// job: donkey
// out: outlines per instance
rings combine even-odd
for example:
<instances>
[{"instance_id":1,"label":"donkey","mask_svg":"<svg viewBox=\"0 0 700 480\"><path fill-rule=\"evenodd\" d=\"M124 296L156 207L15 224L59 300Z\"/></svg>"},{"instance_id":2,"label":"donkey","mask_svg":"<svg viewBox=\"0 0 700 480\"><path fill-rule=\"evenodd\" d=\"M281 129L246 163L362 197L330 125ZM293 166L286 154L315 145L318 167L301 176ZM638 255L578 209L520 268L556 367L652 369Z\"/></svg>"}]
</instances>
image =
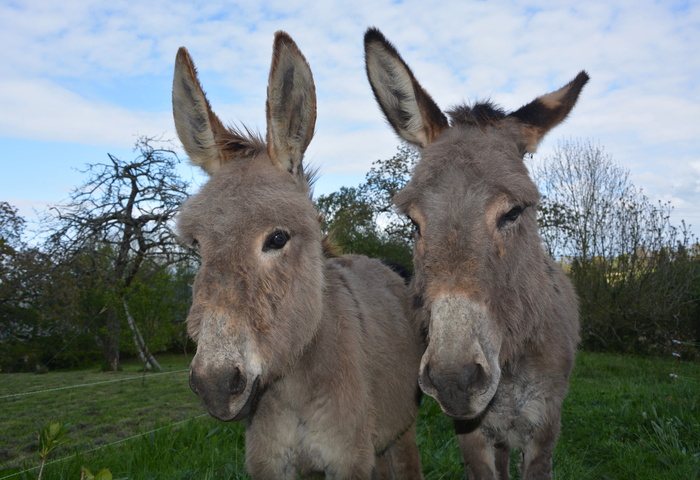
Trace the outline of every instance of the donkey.
<instances>
[{"instance_id":1,"label":"donkey","mask_svg":"<svg viewBox=\"0 0 700 480\"><path fill-rule=\"evenodd\" d=\"M193 303L187 319L188 331L197 344L197 352L191 364L190 387L201 397L209 413L220 421L246 421L246 468L254 479L289 479L321 473L332 479L366 479L397 474L399 478L422 478L420 460L415 441L415 424L419 391L417 375L424 344L413 310L411 295L402 278L379 261L356 255L333 256L324 242L316 210L310 198L310 180L301 162L313 134L316 117L316 96L311 70L294 41L284 32L276 32L267 93L267 125L266 140L245 129L226 128L212 110L200 84L192 61L185 47L177 52L173 87L173 109L177 133L192 162L210 175L207 184L183 205L177 222L181 242L198 247L202 262L193 284Z\"/></svg>"},{"instance_id":2,"label":"donkey","mask_svg":"<svg viewBox=\"0 0 700 480\"><path fill-rule=\"evenodd\" d=\"M422 154L409 183L393 198L395 206L415 224L415 270L414 293L428 331L428 347L420 362L419 381L422 391L438 400L443 412L452 418L469 479L509 479L510 448L519 447L522 453L521 479L551 479L552 455L560 429L561 405L565 396L579 338L578 300L571 284L559 266L544 251L538 231L535 209L540 195L523 162L524 154L534 152L540 139L569 114L589 76L583 71L569 84L509 114L489 102L457 106L445 115L418 82L393 45L376 29L370 28L365 35L366 71L375 97L387 120L401 138L419 148Z\"/></svg>"}]
</instances>

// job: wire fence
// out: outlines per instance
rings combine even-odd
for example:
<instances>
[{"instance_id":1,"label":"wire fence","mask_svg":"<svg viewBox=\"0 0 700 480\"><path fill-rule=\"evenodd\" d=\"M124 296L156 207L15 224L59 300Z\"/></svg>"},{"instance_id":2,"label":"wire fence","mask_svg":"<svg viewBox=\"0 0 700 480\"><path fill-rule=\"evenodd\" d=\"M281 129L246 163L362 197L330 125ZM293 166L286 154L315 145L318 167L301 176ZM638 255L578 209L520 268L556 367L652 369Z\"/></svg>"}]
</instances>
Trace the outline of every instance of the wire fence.
<instances>
[{"instance_id":1,"label":"wire fence","mask_svg":"<svg viewBox=\"0 0 700 480\"><path fill-rule=\"evenodd\" d=\"M83 384L70 385L26 392L12 394L0 396L0 400L5 399L26 396L36 394L59 391L92 386L135 380L142 380L144 375L136 375L126 378L118 379L95 382ZM166 375L185 372L189 372L189 369L176 370L178 371L156 373L147 375L150 378L161 375Z\"/></svg>"},{"instance_id":2,"label":"wire fence","mask_svg":"<svg viewBox=\"0 0 700 480\"><path fill-rule=\"evenodd\" d=\"M164 430L175 428L197 419L208 416L208 413L201 413L182 420L176 421L165 425L109 442L99 446L78 452L46 462L44 466L49 466L83 455L95 452L105 448L128 442ZM72 390L144 379L144 374L138 374L123 378L67 385L15 393L0 395L0 400L23 399L34 395L58 392L63 392ZM681 353L672 352L673 364L672 371L669 375L673 382L684 381L695 383L700 383L700 379L681 374ZM41 467L37 465L19 471L0 476L2 480L18 477L24 474L32 472ZM181 374L190 371L186 368L167 372L149 373L145 378L150 379L163 376ZM681 346L700 347L700 343L696 342L679 341L674 339L671 344Z\"/></svg>"},{"instance_id":3,"label":"wire fence","mask_svg":"<svg viewBox=\"0 0 700 480\"><path fill-rule=\"evenodd\" d=\"M189 372L189 367L172 371L132 375L122 378L66 385L61 385L53 387L6 394L0 395L0 401L22 400L35 395L59 392L60 394L79 389L116 384L136 380L149 380L159 377L174 375ZM208 416L207 412L193 415L186 419L173 422L119 439L85 450L81 450L66 456L45 462L44 467L75 458L80 455L92 453L105 448L124 443L164 430L172 429L197 419ZM9 466L0 464L0 479L4 480L18 477L42 468L39 465L18 470L15 466L4 472ZM16 458L15 463L20 464L25 463L28 457Z\"/></svg>"},{"instance_id":4,"label":"wire fence","mask_svg":"<svg viewBox=\"0 0 700 480\"><path fill-rule=\"evenodd\" d=\"M60 458L51 461L47 461L44 465L45 467L74 458L80 455L84 455L90 453L109 447L130 441L137 438L156 433L156 432L172 428L182 425L191 421L208 415L206 412L202 414L196 415L184 420L172 423L171 424L156 428L121 439L103 445L79 452ZM42 468L38 465L18 472L12 473L6 476L0 477L3 480L19 476L23 474Z\"/></svg>"}]
</instances>

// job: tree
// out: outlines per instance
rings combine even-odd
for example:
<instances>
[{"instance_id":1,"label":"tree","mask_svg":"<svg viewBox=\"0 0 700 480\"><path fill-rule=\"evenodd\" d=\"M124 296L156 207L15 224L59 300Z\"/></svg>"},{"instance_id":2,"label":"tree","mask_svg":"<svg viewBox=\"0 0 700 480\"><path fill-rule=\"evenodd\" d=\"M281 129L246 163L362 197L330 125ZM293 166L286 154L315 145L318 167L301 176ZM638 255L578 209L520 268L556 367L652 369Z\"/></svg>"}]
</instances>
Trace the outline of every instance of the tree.
<instances>
[{"instance_id":1,"label":"tree","mask_svg":"<svg viewBox=\"0 0 700 480\"><path fill-rule=\"evenodd\" d=\"M32 370L54 360L61 347L75 332L75 322L71 321L77 315L76 288L70 278L54 261L53 257L35 246L30 246L22 240L25 224L24 219L18 215L17 210L6 202L0 202L0 345L0 368L11 371L22 370Z\"/></svg>"},{"instance_id":2,"label":"tree","mask_svg":"<svg viewBox=\"0 0 700 480\"><path fill-rule=\"evenodd\" d=\"M420 156L418 151L407 143L398 144L396 155L386 160L378 160L373 162L373 166L367 174L365 183L361 187L363 197L374 207L378 223L383 226L384 233L390 238L398 242L413 246L414 227L410 220L405 216L398 213L393 206L393 198L410 180L413 168L419 160Z\"/></svg>"},{"instance_id":3,"label":"tree","mask_svg":"<svg viewBox=\"0 0 700 480\"><path fill-rule=\"evenodd\" d=\"M603 148L590 142L570 140L559 143L554 153L534 169L534 176L543 194L539 215L543 239L551 254L565 263L577 287L581 301L584 345L594 348L624 350L650 350L669 342L671 336L692 330L690 316L692 280L697 273L697 261L693 261L692 246L693 238L683 222L679 228L670 223L672 207L668 204L651 202L630 180L628 171L615 164Z\"/></svg>"},{"instance_id":4,"label":"tree","mask_svg":"<svg viewBox=\"0 0 700 480\"><path fill-rule=\"evenodd\" d=\"M4 200L0 204L0 255L5 256L13 253L23 245L21 239L26 223L25 219L18 214L18 209Z\"/></svg>"},{"instance_id":5,"label":"tree","mask_svg":"<svg viewBox=\"0 0 700 480\"><path fill-rule=\"evenodd\" d=\"M389 259L409 267L412 262L413 227L408 220L394 210L391 198L410 180L410 173L418 158L418 153L407 145L400 145L395 155L387 160L376 160L366 176L365 182L357 187L342 187L339 191L319 197L316 202L322 217L322 227L325 233L330 233L344 252L362 254L372 257Z\"/></svg>"},{"instance_id":6,"label":"tree","mask_svg":"<svg viewBox=\"0 0 700 480\"><path fill-rule=\"evenodd\" d=\"M110 368L116 371L121 366L119 357L121 322L125 318L132 333L135 349L146 366L161 369L147 346L129 309L129 296L133 285L139 274L147 270L154 272L189 257L192 253L179 247L172 229L172 221L178 207L187 195L187 183L180 179L175 169L179 160L172 149L152 146L158 139L139 137L133 150L138 154L133 161L124 161L108 153L108 162L89 166L84 173L89 177L83 185L73 190L67 203L54 207L55 229L49 240L52 250L66 261L85 255L95 258L93 274L101 276L100 280L109 290L111 298L106 307L106 332L103 339L104 354Z\"/></svg>"}]
</instances>

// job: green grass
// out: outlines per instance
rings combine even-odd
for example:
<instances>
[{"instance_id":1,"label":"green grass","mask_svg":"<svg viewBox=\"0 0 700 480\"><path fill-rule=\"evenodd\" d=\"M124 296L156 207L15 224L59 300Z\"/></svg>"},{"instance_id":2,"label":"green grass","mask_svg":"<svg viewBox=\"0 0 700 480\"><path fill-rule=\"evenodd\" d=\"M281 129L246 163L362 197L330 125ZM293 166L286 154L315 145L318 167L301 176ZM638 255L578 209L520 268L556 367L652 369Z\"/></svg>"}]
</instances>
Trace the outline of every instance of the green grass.
<instances>
[{"instance_id":1,"label":"green grass","mask_svg":"<svg viewBox=\"0 0 700 480\"><path fill-rule=\"evenodd\" d=\"M562 431L554 458L557 478L628 479L700 479L700 364L691 362L683 363L680 368L680 378L674 382L669 376L674 367L672 359L583 353L578 356L569 394L564 404Z\"/></svg>"},{"instance_id":2,"label":"green grass","mask_svg":"<svg viewBox=\"0 0 700 480\"><path fill-rule=\"evenodd\" d=\"M96 471L107 466L116 479L247 479L244 470L244 434L243 425L218 422L206 415L198 399L189 389L185 372L164 375L138 374L139 365L126 365L123 372L109 373L90 370L36 374L0 374L0 396L86 383L109 382L92 386L0 399L0 471L15 472L39 465L37 429L55 419L72 424L69 435L73 440L52 452L42 478L79 480L81 465ZM673 370L673 360L602 354L581 353L578 357L569 395L564 405L562 433L555 453L555 479L700 479L700 363L684 362L680 369L681 378L674 382L667 375ZM452 429L452 422L443 415L434 401L425 397L419 419L419 442L426 480L464 478L460 455ZM187 358L168 356L159 359L167 372L187 369ZM8 478L13 479L36 479L37 469ZM111 382L125 378L135 378L129 381Z\"/></svg>"}]
</instances>

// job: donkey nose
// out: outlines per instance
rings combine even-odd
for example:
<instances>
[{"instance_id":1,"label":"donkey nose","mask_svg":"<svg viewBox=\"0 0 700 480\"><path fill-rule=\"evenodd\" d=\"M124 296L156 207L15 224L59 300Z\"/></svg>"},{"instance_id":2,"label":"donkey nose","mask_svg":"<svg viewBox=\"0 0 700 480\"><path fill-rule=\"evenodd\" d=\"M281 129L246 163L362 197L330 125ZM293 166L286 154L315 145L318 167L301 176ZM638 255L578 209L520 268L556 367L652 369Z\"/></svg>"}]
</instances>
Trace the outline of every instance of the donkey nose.
<instances>
[{"instance_id":1,"label":"donkey nose","mask_svg":"<svg viewBox=\"0 0 700 480\"><path fill-rule=\"evenodd\" d=\"M234 396L239 395L245 391L247 380L246 376L238 367L234 367L233 370L225 373L219 372L224 378L209 378L209 383L200 375L194 370L190 371L189 385L192 391L199 396L209 393L220 392L219 394L230 395Z\"/></svg>"},{"instance_id":2,"label":"donkey nose","mask_svg":"<svg viewBox=\"0 0 700 480\"><path fill-rule=\"evenodd\" d=\"M199 378L195 373L193 370L190 370L189 380L189 384L191 389L195 394L200 395L201 390L202 392L201 386L201 382Z\"/></svg>"},{"instance_id":3,"label":"donkey nose","mask_svg":"<svg viewBox=\"0 0 700 480\"><path fill-rule=\"evenodd\" d=\"M478 363L471 363L458 369L451 371L437 370L431 369L426 365L425 376L437 393L440 399L446 403L452 405L458 405L463 403L472 395L485 389L488 382L488 376L483 366Z\"/></svg>"}]
</instances>

